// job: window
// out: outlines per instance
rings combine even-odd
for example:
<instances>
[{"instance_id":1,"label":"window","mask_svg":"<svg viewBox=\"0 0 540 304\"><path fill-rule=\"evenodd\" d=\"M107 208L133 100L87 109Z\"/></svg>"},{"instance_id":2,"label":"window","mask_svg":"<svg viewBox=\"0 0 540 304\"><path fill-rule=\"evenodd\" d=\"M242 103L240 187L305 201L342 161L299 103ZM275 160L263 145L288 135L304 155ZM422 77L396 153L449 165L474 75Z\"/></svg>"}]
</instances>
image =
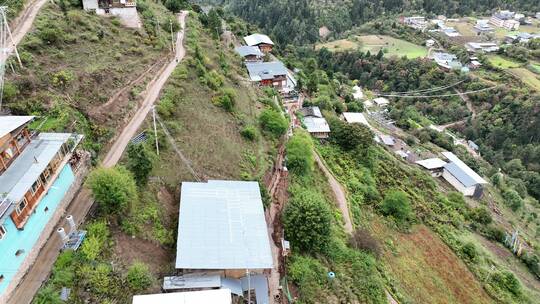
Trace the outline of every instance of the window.
<instances>
[{"instance_id":1,"label":"window","mask_svg":"<svg viewBox=\"0 0 540 304\"><path fill-rule=\"evenodd\" d=\"M0 240L2 240L5 236L7 233L7 232L6 228L2 225L0 225Z\"/></svg>"},{"instance_id":2,"label":"window","mask_svg":"<svg viewBox=\"0 0 540 304\"><path fill-rule=\"evenodd\" d=\"M35 195L38 190L38 189L41 184L42 183L38 180L32 185L31 190L32 194Z\"/></svg>"},{"instance_id":3,"label":"window","mask_svg":"<svg viewBox=\"0 0 540 304\"><path fill-rule=\"evenodd\" d=\"M23 199L17 206L15 210L16 210L17 215L20 215L24 210L27 205L27 203L26 198L23 198Z\"/></svg>"}]
</instances>

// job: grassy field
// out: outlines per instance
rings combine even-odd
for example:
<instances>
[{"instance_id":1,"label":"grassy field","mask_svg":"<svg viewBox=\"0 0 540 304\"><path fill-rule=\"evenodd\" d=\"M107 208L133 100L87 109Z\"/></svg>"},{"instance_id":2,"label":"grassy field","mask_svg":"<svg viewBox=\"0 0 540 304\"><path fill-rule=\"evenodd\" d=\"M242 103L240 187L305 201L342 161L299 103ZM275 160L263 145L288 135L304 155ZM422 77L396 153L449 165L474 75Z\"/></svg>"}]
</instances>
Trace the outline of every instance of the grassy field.
<instances>
[{"instance_id":1,"label":"grassy field","mask_svg":"<svg viewBox=\"0 0 540 304\"><path fill-rule=\"evenodd\" d=\"M517 77L526 84L530 86L532 88L538 90L540 89L540 80L538 75L532 72L525 68L513 68L508 70L508 72L516 76Z\"/></svg>"},{"instance_id":2,"label":"grassy field","mask_svg":"<svg viewBox=\"0 0 540 304\"><path fill-rule=\"evenodd\" d=\"M503 57L498 55L489 55L488 58L489 62L493 65L497 67L505 69L516 68L521 66L521 63Z\"/></svg>"},{"instance_id":3,"label":"grassy field","mask_svg":"<svg viewBox=\"0 0 540 304\"><path fill-rule=\"evenodd\" d=\"M365 52L369 51L373 54L377 53L382 49L386 56L405 56L409 58L425 57L427 54L427 48L406 41L383 35L367 35L365 36L355 36L348 39L343 39L325 43L316 46L319 49L325 47L332 51L341 51L355 49L360 49Z\"/></svg>"}]
</instances>

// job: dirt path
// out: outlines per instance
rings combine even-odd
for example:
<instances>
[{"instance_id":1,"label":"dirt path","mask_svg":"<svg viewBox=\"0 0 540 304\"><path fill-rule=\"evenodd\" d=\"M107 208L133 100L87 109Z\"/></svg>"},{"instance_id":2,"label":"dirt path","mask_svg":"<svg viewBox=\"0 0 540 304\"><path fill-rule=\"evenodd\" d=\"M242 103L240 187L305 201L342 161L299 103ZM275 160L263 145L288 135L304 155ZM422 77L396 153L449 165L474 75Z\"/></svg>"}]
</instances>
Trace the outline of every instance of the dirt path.
<instances>
[{"instance_id":1,"label":"dirt path","mask_svg":"<svg viewBox=\"0 0 540 304\"><path fill-rule=\"evenodd\" d=\"M117 163L130 140L142 123L156 100L158 99L160 91L166 81L178 63L185 56L185 50L183 46L185 19L187 12L184 11L178 16L182 29L177 35L177 51L176 58L172 60L160 74L159 74L148 84L144 100L139 109L122 132L107 154L103 163L104 166L111 167ZM48 277L55 261L58 256L61 245L60 240L55 235L51 235L27 273L18 286L12 297L8 300L7 304L30 304L34 296ZM69 205L65 214L72 214L79 225L82 223L94 203L90 192L87 188L82 188ZM63 226L61 223L57 226Z\"/></svg>"},{"instance_id":2,"label":"dirt path","mask_svg":"<svg viewBox=\"0 0 540 304\"><path fill-rule=\"evenodd\" d=\"M474 120L477 114L468 95L464 94L457 89L455 87L454 90L466 104L467 109L471 112L471 119Z\"/></svg>"},{"instance_id":3,"label":"dirt path","mask_svg":"<svg viewBox=\"0 0 540 304\"><path fill-rule=\"evenodd\" d=\"M317 153L315 153L315 159L319 168L323 171L326 176L330 186L335 195L338 206L343 216L344 222L344 228L347 234L352 234L353 228L349 210L345 191L342 186L335 178L331 172L327 169L325 164Z\"/></svg>"},{"instance_id":4,"label":"dirt path","mask_svg":"<svg viewBox=\"0 0 540 304\"><path fill-rule=\"evenodd\" d=\"M36 0L27 4L24 9L19 16L13 22L12 34L13 38L14 45L13 45L9 47L8 53L11 54L14 46L19 44L22 40L26 34L32 27L34 21L39 11L48 0Z\"/></svg>"},{"instance_id":5,"label":"dirt path","mask_svg":"<svg viewBox=\"0 0 540 304\"><path fill-rule=\"evenodd\" d=\"M145 97L141 105L135 114L129 122L124 128L116 140L103 160L102 165L105 167L112 167L119 161L125 149L140 127L148 114L157 100L163 86L178 64L185 57L185 49L183 44L184 32L183 30L187 13L186 11L182 11L179 15L179 23L181 24L182 30L177 33L176 50L176 54L175 59L170 62L165 68L165 69L149 82L146 89L143 93Z\"/></svg>"}]
</instances>

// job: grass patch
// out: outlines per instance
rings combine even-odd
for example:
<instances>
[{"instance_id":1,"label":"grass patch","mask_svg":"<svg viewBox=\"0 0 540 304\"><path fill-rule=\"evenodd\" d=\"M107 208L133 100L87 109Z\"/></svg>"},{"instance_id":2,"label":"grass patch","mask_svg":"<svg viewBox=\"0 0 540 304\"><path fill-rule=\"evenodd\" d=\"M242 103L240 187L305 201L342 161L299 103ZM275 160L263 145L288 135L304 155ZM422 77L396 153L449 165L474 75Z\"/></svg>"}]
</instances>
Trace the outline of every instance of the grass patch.
<instances>
[{"instance_id":1,"label":"grass patch","mask_svg":"<svg viewBox=\"0 0 540 304\"><path fill-rule=\"evenodd\" d=\"M370 51L371 54L377 54L382 49L386 56L398 56L400 57L405 56L410 59L427 56L427 50L425 47L417 45L407 41L383 35L368 35L364 36L355 36L348 39L342 39L317 45L317 49L325 47L331 51L341 51L359 49L365 52Z\"/></svg>"},{"instance_id":2,"label":"grass patch","mask_svg":"<svg viewBox=\"0 0 540 304\"><path fill-rule=\"evenodd\" d=\"M522 81L533 89L538 90L539 90L540 86L540 80L538 75L525 68L513 68L508 70L508 72L514 75L520 79Z\"/></svg>"},{"instance_id":3,"label":"grass patch","mask_svg":"<svg viewBox=\"0 0 540 304\"><path fill-rule=\"evenodd\" d=\"M521 66L521 63L519 63L510 59L497 55L489 55L488 58L489 62L496 67L498 67L504 69L516 68Z\"/></svg>"}]
</instances>

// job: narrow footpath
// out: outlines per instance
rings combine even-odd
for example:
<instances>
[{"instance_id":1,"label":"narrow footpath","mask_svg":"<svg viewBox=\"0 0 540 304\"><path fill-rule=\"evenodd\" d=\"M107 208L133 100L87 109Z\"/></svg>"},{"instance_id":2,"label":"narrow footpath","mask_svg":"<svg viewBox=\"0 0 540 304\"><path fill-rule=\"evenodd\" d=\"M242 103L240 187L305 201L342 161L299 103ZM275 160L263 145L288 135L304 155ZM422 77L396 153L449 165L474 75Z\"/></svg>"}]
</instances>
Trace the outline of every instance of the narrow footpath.
<instances>
[{"instance_id":1,"label":"narrow footpath","mask_svg":"<svg viewBox=\"0 0 540 304\"><path fill-rule=\"evenodd\" d=\"M160 73L148 84L144 93L144 99L138 110L129 122L124 128L113 144L103 160L102 165L106 167L112 167L117 163L130 141L142 124L147 115L158 98L161 90L168 78L185 55L185 50L183 44L185 21L187 15L187 11L183 11L177 16L182 29L177 33L176 52L174 57ZM59 238L55 235L51 235L45 245L41 250L36 260L18 286L13 296L8 300L7 304L29 304L43 283L48 277L53 265L59 254L59 249L61 245ZM84 221L93 204L93 200L90 191L83 187L70 204L66 213L73 215L78 226ZM66 226L62 223L59 223L58 227Z\"/></svg>"},{"instance_id":2,"label":"narrow footpath","mask_svg":"<svg viewBox=\"0 0 540 304\"><path fill-rule=\"evenodd\" d=\"M342 214L344 222L344 228L346 233L350 235L353 231L353 227L348 206L346 192L342 186L328 169L323 161L318 154L319 153L314 153L316 163L325 175L334 194L340 210Z\"/></svg>"}]
</instances>

